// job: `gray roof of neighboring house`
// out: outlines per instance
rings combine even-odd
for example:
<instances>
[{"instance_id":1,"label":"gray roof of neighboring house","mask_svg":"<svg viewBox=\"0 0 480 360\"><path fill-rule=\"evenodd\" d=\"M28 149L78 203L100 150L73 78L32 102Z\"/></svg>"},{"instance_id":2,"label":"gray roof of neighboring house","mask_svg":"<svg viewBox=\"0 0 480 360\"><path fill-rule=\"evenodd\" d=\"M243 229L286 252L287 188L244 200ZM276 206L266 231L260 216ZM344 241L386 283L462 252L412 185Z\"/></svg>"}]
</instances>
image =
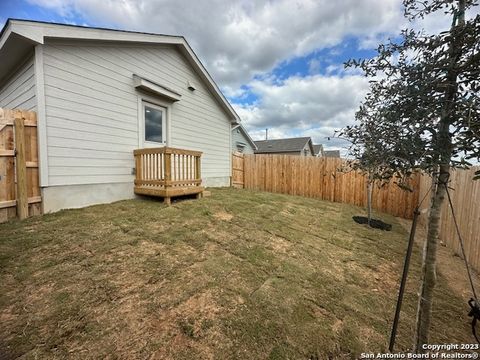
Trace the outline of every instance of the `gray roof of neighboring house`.
<instances>
[{"instance_id":1,"label":"gray roof of neighboring house","mask_svg":"<svg viewBox=\"0 0 480 360\"><path fill-rule=\"evenodd\" d=\"M254 153L273 153L280 152L278 153L287 152L299 152L304 149L305 145L309 142L311 143L311 137L300 137L296 138L276 139L268 140L254 141L258 149Z\"/></svg>"},{"instance_id":2,"label":"gray roof of neighboring house","mask_svg":"<svg viewBox=\"0 0 480 360\"><path fill-rule=\"evenodd\" d=\"M325 150L324 152L324 156L327 157L331 157L340 158L340 150Z\"/></svg>"},{"instance_id":3,"label":"gray roof of neighboring house","mask_svg":"<svg viewBox=\"0 0 480 360\"><path fill-rule=\"evenodd\" d=\"M319 153L323 153L323 145L321 144L315 144L317 145L313 145L314 154L315 156L319 154Z\"/></svg>"}]
</instances>

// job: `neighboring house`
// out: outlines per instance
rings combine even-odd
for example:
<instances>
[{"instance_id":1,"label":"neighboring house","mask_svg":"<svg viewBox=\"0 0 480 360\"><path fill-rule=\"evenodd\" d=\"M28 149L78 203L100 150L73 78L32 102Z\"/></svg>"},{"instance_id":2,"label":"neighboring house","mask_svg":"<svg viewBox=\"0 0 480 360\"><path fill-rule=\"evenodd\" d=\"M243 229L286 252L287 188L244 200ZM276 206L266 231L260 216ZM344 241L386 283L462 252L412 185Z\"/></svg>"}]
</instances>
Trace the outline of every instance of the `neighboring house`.
<instances>
[{"instance_id":1,"label":"neighboring house","mask_svg":"<svg viewBox=\"0 0 480 360\"><path fill-rule=\"evenodd\" d=\"M251 138L246 130L241 124L237 124L232 126L232 151L237 152L248 154L253 154L257 147L255 143Z\"/></svg>"},{"instance_id":2,"label":"neighboring house","mask_svg":"<svg viewBox=\"0 0 480 360\"><path fill-rule=\"evenodd\" d=\"M327 157L340 158L340 150L325 150L324 152L324 156Z\"/></svg>"},{"instance_id":3,"label":"neighboring house","mask_svg":"<svg viewBox=\"0 0 480 360\"><path fill-rule=\"evenodd\" d=\"M172 36L9 19L0 34L0 107L33 110L37 111L40 181L45 212L135 197L133 190L134 148L169 146L202 151L202 178L205 186L229 186L231 173L231 129L240 119L212 79L184 38L180 36Z\"/></svg>"},{"instance_id":4,"label":"neighboring house","mask_svg":"<svg viewBox=\"0 0 480 360\"><path fill-rule=\"evenodd\" d=\"M323 145L321 144L316 144L318 145L313 145L314 155L314 156L319 157L324 157L324 152Z\"/></svg>"},{"instance_id":5,"label":"neighboring house","mask_svg":"<svg viewBox=\"0 0 480 360\"><path fill-rule=\"evenodd\" d=\"M258 149L254 152L257 154L282 154L286 155L309 156L314 156L314 153L312 141L310 137L299 137L297 138L276 139L268 140L254 141Z\"/></svg>"}]
</instances>

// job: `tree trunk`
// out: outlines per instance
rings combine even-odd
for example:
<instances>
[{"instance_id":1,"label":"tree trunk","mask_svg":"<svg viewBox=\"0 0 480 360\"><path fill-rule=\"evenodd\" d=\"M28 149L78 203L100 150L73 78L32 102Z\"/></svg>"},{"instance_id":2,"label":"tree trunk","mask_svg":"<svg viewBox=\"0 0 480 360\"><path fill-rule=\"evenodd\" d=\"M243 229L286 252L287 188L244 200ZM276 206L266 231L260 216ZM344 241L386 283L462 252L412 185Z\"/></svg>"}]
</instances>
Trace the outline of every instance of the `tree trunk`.
<instances>
[{"instance_id":1,"label":"tree trunk","mask_svg":"<svg viewBox=\"0 0 480 360\"><path fill-rule=\"evenodd\" d=\"M432 182L430 198L429 207L429 216L430 214L431 208L433 207L433 203L436 195L437 186L438 182L438 168L432 175Z\"/></svg>"},{"instance_id":2,"label":"tree trunk","mask_svg":"<svg viewBox=\"0 0 480 360\"><path fill-rule=\"evenodd\" d=\"M367 182L367 210L368 222L368 226L371 226L372 212L372 193L373 187L372 180L369 178Z\"/></svg>"},{"instance_id":3,"label":"tree trunk","mask_svg":"<svg viewBox=\"0 0 480 360\"><path fill-rule=\"evenodd\" d=\"M430 325L431 313L434 287L436 282L436 256L439 232L441 223L440 219L441 213L441 209L446 193L445 186L438 185L432 200L428 222L427 238L424 246L422 266L422 282L419 299L418 306L416 329L414 344L414 350L419 353L423 353L422 345L428 343L428 332ZM437 179L440 183L448 181L449 171L449 165L442 165L440 168L440 174Z\"/></svg>"},{"instance_id":4,"label":"tree trunk","mask_svg":"<svg viewBox=\"0 0 480 360\"><path fill-rule=\"evenodd\" d=\"M464 24L465 0L458 0L458 6L450 32L451 36L449 48L449 58L450 62L446 77L446 89L443 101L443 108L438 127L438 138L437 149L440 163L439 168L438 183L431 205L428 224L427 237L424 248L422 266L422 279L417 312L416 329L414 340L414 351L418 353L425 353L421 346L428 343L428 335L431 319L433 295L436 279L436 256L440 223L441 207L445 198L446 191L445 186L449 178L450 165L452 156L452 140L449 130L455 116L455 108L457 99L458 81L458 73L456 67L462 51L463 37L460 32Z\"/></svg>"}]
</instances>

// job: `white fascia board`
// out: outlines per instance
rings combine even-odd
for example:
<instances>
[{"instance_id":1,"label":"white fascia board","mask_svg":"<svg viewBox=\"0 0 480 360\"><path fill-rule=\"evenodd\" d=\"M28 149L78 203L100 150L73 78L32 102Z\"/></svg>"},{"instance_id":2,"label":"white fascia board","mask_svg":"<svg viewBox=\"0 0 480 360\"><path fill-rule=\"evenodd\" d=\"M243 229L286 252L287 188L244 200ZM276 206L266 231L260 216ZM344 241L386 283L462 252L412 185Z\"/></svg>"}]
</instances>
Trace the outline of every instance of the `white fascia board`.
<instances>
[{"instance_id":1,"label":"white fascia board","mask_svg":"<svg viewBox=\"0 0 480 360\"><path fill-rule=\"evenodd\" d=\"M12 31L39 43L43 43L45 38L56 38L88 40L111 41L122 41L129 42L150 43L181 44L183 37L130 32L105 29L69 26L69 25L37 23L34 22L11 20Z\"/></svg>"},{"instance_id":2,"label":"white fascia board","mask_svg":"<svg viewBox=\"0 0 480 360\"><path fill-rule=\"evenodd\" d=\"M189 58L193 60L196 69L213 89L213 93L218 96L217 97L221 104L231 116L231 122L235 124L240 122L241 120L240 118L231 105L225 97L213 79L205 68L201 63L195 53L186 40L182 37L184 49L187 53Z\"/></svg>"},{"instance_id":3,"label":"white fascia board","mask_svg":"<svg viewBox=\"0 0 480 360\"><path fill-rule=\"evenodd\" d=\"M11 30L11 24L8 24L8 26L5 30L0 39L0 49L2 49L5 43L10 36L12 31Z\"/></svg>"},{"instance_id":4,"label":"white fascia board","mask_svg":"<svg viewBox=\"0 0 480 360\"><path fill-rule=\"evenodd\" d=\"M241 122L240 118L205 68L201 63L196 55L186 40L180 36L171 36L156 34L140 33L107 29L80 27L66 25L16 20L9 20L9 28L3 34L0 44L0 48L9 36L9 31L14 32L39 44L43 44L46 38L78 39L83 40L106 41L116 41L146 43L166 44L179 45L195 69L211 89L212 93L229 116L231 122L235 124Z\"/></svg>"},{"instance_id":5,"label":"white fascia board","mask_svg":"<svg viewBox=\"0 0 480 360\"><path fill-rule=\"evenodd\" d=\"M240 124L238 126L246 137L247 139L250 143L254 150L258 150L258 148L257 146L244 127Z\"/></svg>"},{"instance_id":6,"label":"white fascia board","mask_svg":"<svg viewBox=\"0 0 480 360\"><path fill-rule=\"evenodd\" d=\"M24 23L19 23L15 21L12 21L11 26L12 28L12 32L22 36L34 42L39 44L43 44L44 42L44 38L43 33L36 28Z\"/></svg>"}]
</instances>

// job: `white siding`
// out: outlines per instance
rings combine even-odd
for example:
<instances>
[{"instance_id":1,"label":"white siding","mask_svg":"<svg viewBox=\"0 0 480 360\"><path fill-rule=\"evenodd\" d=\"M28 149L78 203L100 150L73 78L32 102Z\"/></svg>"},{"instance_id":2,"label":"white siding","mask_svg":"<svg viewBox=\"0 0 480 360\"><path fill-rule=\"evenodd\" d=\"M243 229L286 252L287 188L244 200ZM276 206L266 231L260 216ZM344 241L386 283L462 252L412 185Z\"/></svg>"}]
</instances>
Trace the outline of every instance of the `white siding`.
<instances>
[{"instance_id":1,"label":"white siding","mask_svg":"<svg viewBox=\"0 0 480 360\"><path fill-rule=\"evenodd\" d=\"M230 175L230 123L227 116L186 60L174 47L150 45L113 45L88 42L66 43L50 41L44 47L44 63L49 179L49 185L62 185L125 182L134 181L131 172L134 166L133 150L139 147L138 110L138 96L142 94L133 87L133 73L170 88L181 94L183 98L171 106L170 125L171 146L202 151L202 175L203 179L223 177L227 180ZM193 93L187 89L187 80L193 81L198 87Z\"/></svg>"},{"instance_id":2,"label":"white siding","mask_svg":"<svg viewBox=\"0 0 480 360\"><path fill-rule=\"evenodd\" d=\"M12 76L5 81L5 83L0 85L0 107L12 109L35 110L36 108L34 65L34 58L32 55L29 59L13 72Z\"/></svg>"},{"instance_id":3,"label":"white siding","mask_svg":"<svg viewBox=\"0 0 480 360\"><path fill-rule=\"evenodd\" d=\"M232 130L232 151L238 151L237 144L237 142L241 143L246 145L245 146L243 152L243 153L248 154L253 154L254 150L250 143L239 128L237 128Z\"/></svg>"}]
</instances>

